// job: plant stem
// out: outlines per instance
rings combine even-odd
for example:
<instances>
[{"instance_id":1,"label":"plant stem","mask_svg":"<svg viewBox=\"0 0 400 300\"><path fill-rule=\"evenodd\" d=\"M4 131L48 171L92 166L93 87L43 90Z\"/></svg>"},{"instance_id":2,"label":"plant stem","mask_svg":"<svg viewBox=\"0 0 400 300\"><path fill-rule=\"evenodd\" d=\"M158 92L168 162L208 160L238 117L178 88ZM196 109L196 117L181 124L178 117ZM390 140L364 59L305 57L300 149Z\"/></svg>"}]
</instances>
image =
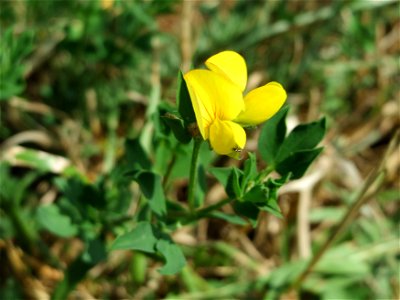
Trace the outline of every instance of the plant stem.
<instances>
[{"instance_id":1,"label":"plant stem","mask_svg":"<svg viewBox=\"0 0 400 300\"><path fill-rule=\"evenodd\" d=\"M163 179L162 185L164 189L165 190L166 190L169 178L171 174L173 168L175 164L177 157L177 152L179 147L177 146L176 146L173 152L172 157L169 163L168 164L167 169L165 175Z\"/></svg>"},{"instance_id":2,"label":"plant stem","mask_svg":"<svg viewBox=\"0 0 400 300\"><path fill-rule=\"evenodd\" d=\"M233 199L228 198L223 200L222 200L212 205L206 207L196 212L196 216L197 218L201 218L214 211L229 203L233 201Z\"/></svg>"},{"instance_id":3,"label":"plant stem","mask_svg":"<svg viewBox=\"0 0 400 300\"><path fill-rule=\"evenodd\" d=\"M29 224L27 224L26 219L21 214L20 207L18 207L13 203L10 207L9 211L9 215L14 225L21 237L23 241L24 241L31 251L34 251L38 238L37 239L37 234Z\"/></svg>"},{"instance_id":4,"label":"plant stem","mask_svg":"<svg viewBox=\"0 0 400 300\"><path fill-rule=\"evenodd\" d=\"M194 142L192 156L190 170L189 184L188 191L188 200L189 206L191 211L194 211L196 207L195 198L195 189L197 184L198 164L198 158L200 147L202 142L202 138L194 138Z\"/></svg>"},{"instance_id":5,"label":"plant stem","mask_svg":"<svg viewBox=\"0 0 400 300\"><path fill-rule=\"evenodd\" d=\"M275 168L273 165L269 165L269 166L260 172L256 179L256 183L260 183L264 181L271 172L272 174L272 170L273 172Z\"/></svg>"},{"instance_id":6,"label":"plant stem","mask_svg":"<svg viewBox=\"0 0 400 300\"><path fill-rule=\"evenodd\" d=\"M235 200L228 198L203 208L196 211L190 215L186 219L182 219L182 224L185 225L196 221L202 218L207 217L208 214L212 212L233 201Z\"/></svg>"}]
</instances>

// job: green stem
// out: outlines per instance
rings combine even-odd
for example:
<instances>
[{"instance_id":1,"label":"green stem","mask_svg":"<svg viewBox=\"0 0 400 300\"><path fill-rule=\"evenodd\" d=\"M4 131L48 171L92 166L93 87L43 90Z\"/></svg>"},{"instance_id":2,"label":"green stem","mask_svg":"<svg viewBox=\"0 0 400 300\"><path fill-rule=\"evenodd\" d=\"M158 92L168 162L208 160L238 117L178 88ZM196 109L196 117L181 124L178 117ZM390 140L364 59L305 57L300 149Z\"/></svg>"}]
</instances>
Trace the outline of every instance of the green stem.
<instances>
[{"instance_id":1,"label":"green stem","mask_svg":"<svg viewBox=\"0 0 400 300\"><path fill-rule=\"evenodd\" d=\"M212 212L233 201L235 200L233 199L228 198L223 200L222 200L214 204L201 209L196 211L190 215L186 218L182 219L182 220L181 224L186 225L208 216L208 214Z\"/></svg>"},{"instance_id":2,"label":"green stem","mask_svg":"<svg viewBox=\"0 0 400 300\"><path fill-rule=\"evenodd\" d=\"M26 221L26 220L27 219L22 217L20 207L18 207L14 204L11 204L9 212L9 215L15 227L23 240L27 245L30 249L32 252L35 248L35 246L38 239L36 233L32 228Z\"/></svg>"},{"instance_id":3,"label":"green stem","mask_svg":"<svg viewBox=\"0 0 400 300\"><path fill-rule=\"evenodd\" d=\"M265 180L268 175L273 171L274 171L275 167L273 165L269 165L268 167L261 171L256 179L256 183L260 183Z\"/></svg>"},{"instance_id":4,"label":"green stem","mask_svg":"<svg viewBox=\"0 0 400 300\"><path fill-rule=\"evenodd\" d=\"M206 207L196 212L196 216L197 218L201 218L212 212L233 201L233 199L228 198L223 200L222 200L212 205Z\"/></svg>"},{"instance_id":5,"label":"green stem","mask_svg":"<svg viewBox=\"0 0 400 300\"><path fill-rule=\"evenodd\" d=\"M191 212L192 210L193 212L196 207L195 198L195 189L197 184L198 164L198 157L200 148L202 141L202 139L198 138L194 138L194 142L192 156L190 170L189 184L188 191L188 201Z\"/></svg>"},{"instance_id":6,"label":"green stem","mask_svg":"<svg viewBox=\"0 0 400 300\"><path fill-rule=\"evenodd\" d=\"M169 178L171 174L173 168L176 162L177 156L178 146L176 146L173 152L172 158L168 164L167 169L165 175L163 179L162 185L164 189L165 190L166 190Z\"/></svg>"}]
</instances>

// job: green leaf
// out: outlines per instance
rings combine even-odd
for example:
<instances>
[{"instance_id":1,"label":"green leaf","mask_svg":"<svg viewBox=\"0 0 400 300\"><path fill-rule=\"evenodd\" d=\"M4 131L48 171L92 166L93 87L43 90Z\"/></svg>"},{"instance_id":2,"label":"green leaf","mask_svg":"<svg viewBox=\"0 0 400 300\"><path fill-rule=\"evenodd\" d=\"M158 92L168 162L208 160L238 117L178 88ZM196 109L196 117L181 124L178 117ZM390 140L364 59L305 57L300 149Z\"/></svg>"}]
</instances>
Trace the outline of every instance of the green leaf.
<instances>
[{"instance_id":1,"label":"green leaf","mask_svg":"<svg viewBox=\"0 0 400 300\"><path fill-rule=\"evenodd\" d=\"M258 206L260 210L266 211L279 218L283 218L283 216L277 201L277 199L273 198L269 198L267 202L265 204L261 205L256 204Z\"/></svg>"},{"instance_id":2,"label":"green leaf","mask_svg":"<svg viewBox=\"0 0 400 300\"><path fill-rule=\"evenodd\" d=\"M324 136L326 129L326 121L324 117L318 121L313 122L299 125L292 130L279 149L276 161L278 163L286 159L294 153L299 151L312 149L317 146Z\"/></svg>"},{"instance_id":3,"label":"green leaf","mask_svg":"<svg viewBox=\"0 0 400 300\"><path fill-rule=\"evenodd\" d=\"M0 101L4 100L6 101L10 100L13 96L20 94L25 88L25 82L24 73L28 66L25 60L33 48L33 41L34 31L28 28L22 32L17 34L14 26L9 26L6 29L1 31L0 38L0 84Z\"/></svg>"},{"instance_id":4,"label":"green leaf","mask_svg":"<svg viewBox=\"0 0 400 300\"><path fill-rule=\"evenodd\" d=\"M16 177L12 176L10 167L8 163L4 161L0 161L0 181L1 185L0 192L0 199L6 202L2 202L2 204L6 204L5 203L14 205L19 206L21 202L26 196L29 186L43 173L35 171L31 171L22 177Z\"/></svg>"},{"instance_id":5,"label":"green leaf","mask_svg":"<svg viewBox=\"0 0 400 300\"><path fill-rule=\"evenodd\" d=\"M140 143L139 139L127 139L125 143L125 154L124 158L127 164L133 168L137 169L141 169L150 170L152 165L150 160L144 150Z\"/></svg>"},{"instance_id":6,"label":"green leaf","mask_svg":"<svg viewBox=\"0 0 400 300\"><path fill-rule=\"evenodd\" d=\"M36 217L41 226L50 232L58 236L67 238L76 235L78 231L76 225L71 223L71 219L67 216L62 214L57 206L53 204L48 205L43 205L39 206L36 213Z\"/></svg>"},{"instance_id":7,"label":"green leaf","mask_svg":"<svg viewBox=\"0 0 400 300\"><path fill-rule=\"evenodd\" d=\"M306 267L307 261L303 260L300 260L292 262L288 262L277 268L272 271L268 277L268 285L271 289L273 294L274 290L279 290L283 287L288 285L293 282L293 281L304 269Z\"/></svg>"},{"instance_id":8,"label":"green leaf","mask_svg":"<svg viewBox=\"0 0 400 300\"><path fill-rule=\"evenodd\" d=\"M243 199L245 202L262 203L266 202L268 195L268 191L262 184L258 184L252 188L243 196Z\"/></svg>"},{"instance_id":9,"label":"green leaf","mask_svg":"<svg viewBox=\"0 0 400 300\"><path fill-rule=\"evenodd\" d=\"M228 195L231 199L241 199L242 195L242 193L241 180L243 176L243 172L237 168L233 168L230 175L229 175L227 184L225 187L225 189Z\"/></svg>"},{"instance_id":10,"label":"green leaf","mask_svg":"<svg viewBox=\"0 0 400 300\"><path fill-rule=\"evenodd\" d=\"M243 172L244 174L242 182L242 189L245 189L249 181L254 179L257 175L257 164L256 157L254 153L249 153L249 157L248 158L244 163L244 167Z\"/></svg>"},{"instance_id":11,"label":"green leaf","mask_svg":"<svg viewBox=\"0 0 400 300\"><path fill-rule=\"evenodd\" d=\"M309 166L313 161L322 151L324 147L319 147L321 148L317 148L310 150L305 150L296 152L291 154L285 159L277 164L276 168L277 172L283 176L286 176L291 173L291 179L297 179L303 176Z\"/></svg>"},{"instance_id":12,"label":"green leaf","mask_svg":"<svg viewBox=\"0 0 400 300\"><path fill-rule=\"evenodd\" d=\"M125 249L137 250L149 253L155 253L155 248L156 246L158 233L149 222L139 222L133 230L118 237L116 239L111 246L111 250L127 250Z\"/></svg>"},{"instance_id":13,"label":"green leaf","mask_svg":"<svg viewBox=\"0 0 400 300\"><path fill-rule=\"evenodd\" d=\"M268 192L267 201L262 204L257 203L257 205L261 210L266 211L270 213L279 218L283 218L283 216L278 203L278 192L279 188L285 184L289 179L290 178L290 174L287 175L278 179L269 178L264 184L264 186Z\"/></svg>"},{"instance_id":14,"label":"green leaf","mask_svg":"<svg viewBox=\"0 0 400 300\"><path fill-rule=\"evenodd\" d=\"M250 223L253 227L256 227L259 212L259 208L255 205L253 203L247 202L236 201L233 203L233 207L236 213L243 216L247 218Z\"/></svg>"},{"instance_id":15,"label":"green leaf","mask_svg":"<svg viewBox=\"0 0 400 300\"><path fill-rule=\"evenodd\" d=\"M179 246L178 246L171 240L167 238L163 238L158 241L156 245L156 249L164 256L166 264L158 271L164 275L172 275L178 273L186 264L186 260Z\"/></svg>"},{"instance_id":16,"label":"green leaf","mask_svg":"<svg viewBox=\"0 0 400 300\"><path fill-rule=\"evenodd\" d=\"M180 142L184 144L185 144L189 143L192 138L189 132L185 128L183 120L182 120L171 114L167 114L161 117L162 119L165 123L172 131L176 139Z\"/></svg>"},{"instance_id":17,"label":"green leaf","mask_svg":"<svg viewBox=\"0 0 400 300\"><path fill-rule=\"evenodd\" d=\"M354 258L350 256L338 256L330 258L327 254L327 258L321 259L315 267L315 272L319 272L324 274L333 275L343 275L347 276L357 274L369 274L370 270L367 262Z\"/></svg>"},{"instance_id":18,"label":"green leaf","mask_svg":"<svg viewBox=\"0 0 400 300\"><path fill-rule=\"evenodd\" d=\"M283 217L277 201L278 201L277 191L282 184L279 181L272 184L273 180L269 179L266 183L257 185L253 187L250 191L243 196L243 200L250 202L257 206L260 210L267 211L280 218Z\"/></svg>"},{"instance_id":19,"label":"green leaf","mask_svg":"<svg viewBox=\"0 0 400 300\"><path fill-rule=\"evenodd\" d=\"M339 222L339 220L343 217L346 212L346 207L327 207L323 206L325 207L315 207L311 210L310 215L310 221L314 223L317 223L325 221L326 222L335 222L333 223Z\"/></svg>"},{"instance_id":20,"label":"green leaf","mask_svg":"<svg viewBox=\"0 0 400 300\"><path fill-rule=\"evenodd\" d=\"M105 259L107 255L106 249L103 241L98 238L95 239L91 240L90 240L85 243L86 244L86 248L84 252L82 254L82 259L86 262L94 265Z\"/></svg>"},{"instance_id":21,"label":"green leaf","mask_svg":"<svg viewBox=\"0 0 400 300\"><path fill-rule=\"evenodd\" d=\"M279 149L285 138L286 132L286 128L285 119L288 112L289 107L287 106L281 109L278 113L264 124L261 130L260 136L258 142L258 149L263 160L271 165L276 161L276 157L278 153Z\"/></svg>"},{"instance_id":22,"label":"green leaf","mask_svg":"<svg viewBox=\"0 0 400 300\"><path fill-rule=\"evenodd\" d=\"M20 147L14 154L12 159L22 163L25 165L43 172L61 173L71 164L68 160L61 156L56 155L46 152L34 149Z\"/></svg>"},{"instance_id":23,"label":"green leaf","mask_svg":"<svg viewBox=\"0 0 400 300\"><path fill-rule=\"evenodd\" d=\"M136 180L140 186L141 190L146 198L149 200L149 204L152 210L158 215L163 216L166 214L166 201L164 193L162 186L161 176L157 174L151 172L143 171L138 174Z\"/></svg>"},{"instance_id":24,"label":"green leaf","mask_svg":"<svg viewBox=\"0 0 400 300\"><path fill-rule=\"evenodd\" d=\"M183 77L183 75L181 71L180 71L178 75L178 85L176 98L178 109L179 112L184 121L185 125L186 126L191 123L195 123L196 121L195 115L190 97L186 83Z\"/></svg>"},{"instance_id":25,"label":"green leaf","mask_svg":"<svg viewBox=\"0 0 400 300\"><path fill-rule=\"evenodd\" d=\"M185 257L184 257L180 248L166 235L162 233L148 222L139 222L133 230L118 237L113 243L110 250L136 250L148 253L154 253L158 252L164 256L166 264L160 269L160 273L167 275L176 273L180 271L186 263Z\"/></svg>"},{"instance_id":26,"label":"green leaf","mask_svg":"<svg viewBox=\"0 0 400 300\"><path fill-rule=\"evenodd\" d=\"M227 195L232 199L239 199L242 193L241 180L243 176L243 172L237 168L226 167L224 168L212 168L209 170L225 188Z\"/></svg>"}]
</instances>

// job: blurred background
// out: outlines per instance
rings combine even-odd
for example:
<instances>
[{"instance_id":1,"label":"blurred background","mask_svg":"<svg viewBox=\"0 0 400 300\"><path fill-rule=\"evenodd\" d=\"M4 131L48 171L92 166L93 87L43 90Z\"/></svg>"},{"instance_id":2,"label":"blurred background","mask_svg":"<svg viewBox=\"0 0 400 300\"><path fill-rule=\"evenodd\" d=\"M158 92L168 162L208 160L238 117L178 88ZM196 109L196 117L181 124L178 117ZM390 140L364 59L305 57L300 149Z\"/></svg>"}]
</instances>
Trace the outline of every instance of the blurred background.
<instances>
[{"instance_id":1,"label":"blurred background","mask_svg":"<svg viewBox=\"0 0 400 300\"><path fill-rule=\"evenodd\" d=\"M126 211L138 197L137 189L108 182L125 150L126 141L139 136L156 169L162 173L178 143L160 129L157 111L174 107L178 71L202 66L206 58L222 50L235 50L243 55L247 63L250 89L272 81L279 81L288 92L289 126L327 116L328 130L324 143L325 150L302 180L283 186L279 202L285 219L262 214L257 228L239 226L220 220L209 219L175 232L174 240L183 247L189 265L178 275L162 277L157 271L159 264L139 253L117 252L93 268L70 295L70 299L153 299L168 298L194 299L399 299L399 189L400 151L396 132L400 123L400 33L399 2L387 0L265 1L169 1L165 0L121 1L116 0L66 1L14 1L0 2L1 42L0 46L1 168L0 250L1 270L0 299L47 299L63 276L63 271L82 248L82 238L77 238L76 228L67 224L59 230L52 228L51 217L60 218L57 213L37 208L43 204L60 203L75 189L64 190L66 173L80 173L88 187L101 185L109 198L118 199L118 211ZM339 238L331 245L312 272L302 283L302 293L285 291L282 287L290 283L302 263L318 251L344 221L343 217L360 198L365 202L352 215ZM172 172L169 195L180 200L187 190L187 163L191 148L181 146L177 165ZM209 179L206 197L208 204L224 197L223 187ZM240 165L240 161L204 154L204 161L213 166ZM257 151L257 129L248 140L246 151ZM95 223L79 219L89 233ZM132 150L131 155L141 161L141 155ZM109 239L121 232L116 229ZM94 218L101 221L103 212Z\"/></svg>"}]
</instances>

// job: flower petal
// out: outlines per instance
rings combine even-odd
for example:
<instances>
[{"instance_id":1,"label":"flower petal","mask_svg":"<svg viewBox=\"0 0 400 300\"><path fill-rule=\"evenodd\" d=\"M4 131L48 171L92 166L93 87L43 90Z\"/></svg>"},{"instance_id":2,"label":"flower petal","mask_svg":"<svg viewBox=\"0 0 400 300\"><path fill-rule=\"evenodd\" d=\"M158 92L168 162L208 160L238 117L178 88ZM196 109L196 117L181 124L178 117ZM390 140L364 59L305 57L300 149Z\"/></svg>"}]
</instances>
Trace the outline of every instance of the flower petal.
<instances>
[{"instance_id":1,"label":"flower petal","mask_svg":"<svg viewBox=\"0 0 400 300\"><path fill-rule=\"evenodd\" d=\"M245 105L245 109L234 121L244 125L256 125L261 123L272 117L276 113L277 113L284 103L287 97L286 91L284 89L279 83L275 82L271 82L263 86L255 89L251 91L246 95L244 99Z\"/></svg>"},{"instance_id":2,"label":"flower petal","mask_svg":"<svg viewBox=\"0 0 400 300\"><path fill-rule=\"evenodd\" d=\"M190 95L199 129L204 139L208 139L208 128L215 119L218 118L224 120L231 120L237 117L244 108L243 96L238 87L224 77L209 70L193 70L184 75L184 76L188 89Z\"/></svg>"},{"instance_id":3,"label":"flower petal","mask_svg":"<svg viewBox=\"0 0 400 300\"><path fill-rule=\"evenodd\" d=\"M233 51L224 51L210 57L205 63L208 68L214 72L224 76L238 86L243 93L247 83L247 70L245 61L241 55Z\"/></svg>"},{"instance_id":4,"label":"flower petal","mask_svg":"<svg viewBox=\"0 0 400 300\"><path fill-rule=\"evenodd\" d=\"M244 129L239 125L231 121L226 121L217 119L210 125L210 142L211 146L217 154L224 155L228 155L233 157L237 157L239 152L244 148L246 141L246 135Z\"/></svg>"}]
</instances>

